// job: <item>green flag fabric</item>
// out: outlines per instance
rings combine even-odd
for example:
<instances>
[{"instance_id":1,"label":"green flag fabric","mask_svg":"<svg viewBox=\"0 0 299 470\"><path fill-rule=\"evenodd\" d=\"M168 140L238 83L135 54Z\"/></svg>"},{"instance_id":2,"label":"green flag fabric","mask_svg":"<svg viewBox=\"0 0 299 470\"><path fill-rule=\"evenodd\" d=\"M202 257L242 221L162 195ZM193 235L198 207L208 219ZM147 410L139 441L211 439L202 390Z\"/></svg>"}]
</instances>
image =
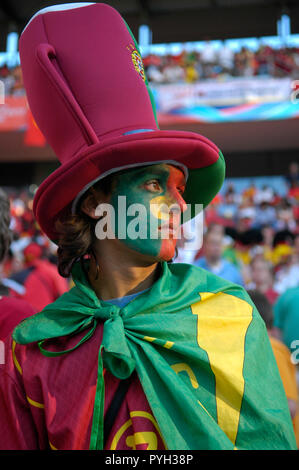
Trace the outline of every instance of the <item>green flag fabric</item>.
<instances>
[{"instance_id":1,"label":"green flag fabric","mask_svg":"<svg viewBox=\"0 0 299 470\"><path fill-rule=\"evenodd\" d=\"M190 265L162 262L161 275L152 287L121 308L98 299L90 284L80 263L76 263L72 272L75 285L72 289L42 311L19 324L14 331L13 338L19 344L38 342L41 353L47 356L70 354L73 349L78 348L93 335L99 322L104 322L102 342L99 346L97 386L90 443L90 449L103 449L104 393L103 368L107 368L116 378L123 379L129 377L135 369L168 449L174 450L219 449L297 449L286 397L264 323L244 289L228 282L202 269ZM71 351L47 351L45 340L79 333L84 330L85 334Z\"/></svg>"}]
</instances>

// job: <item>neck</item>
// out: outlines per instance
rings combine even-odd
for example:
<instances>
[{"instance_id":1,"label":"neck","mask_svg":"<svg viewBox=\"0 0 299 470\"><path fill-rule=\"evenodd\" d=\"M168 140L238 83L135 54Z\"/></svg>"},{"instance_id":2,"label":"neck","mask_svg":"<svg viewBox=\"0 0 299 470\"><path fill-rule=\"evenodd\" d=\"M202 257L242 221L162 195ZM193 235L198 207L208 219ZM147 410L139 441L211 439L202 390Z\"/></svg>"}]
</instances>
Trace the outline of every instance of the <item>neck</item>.
<instances>
[{"instance_id":1,"label":"neck","mask_svg":"<svg viewBox=\"0 0 299 470\"><path fill-rule=\"evenodd\" d=\"M95 250L95 257L91 257L89 272L89 280L97 296L104 301L109 299L122 297L139 292L151 287L159 275L159 265L157 261L142 259L138 254L132 257L132 252L128 255L122 251L116 250L114 245L114 250Z\"/></svg>"}]
</instances>

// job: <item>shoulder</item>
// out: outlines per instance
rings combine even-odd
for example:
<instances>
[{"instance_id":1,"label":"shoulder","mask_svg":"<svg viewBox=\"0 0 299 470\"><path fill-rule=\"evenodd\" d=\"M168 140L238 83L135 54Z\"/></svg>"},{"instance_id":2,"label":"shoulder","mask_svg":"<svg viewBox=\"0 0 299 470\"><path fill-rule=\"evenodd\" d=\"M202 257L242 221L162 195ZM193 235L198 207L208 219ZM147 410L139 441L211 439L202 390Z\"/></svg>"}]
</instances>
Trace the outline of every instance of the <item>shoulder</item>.
<instances>
[{"instance_id":1,"label":"shoulder","mask_svg":"<svg viewBox=\"0 0 299 470\"><path fill-rule=\"evenodd\" d=\"M218 276L211 272L201 267L182 263L173 263L168 265L172 274L179 276L182 280L188 278L199 292L207 292L213 294L219 294L221 293L233 296L253 306L253 304L249 296L244 288L238 284L235 283Z\"/></svg>"},{"instance_id":2,"label":"shoulder","mask_svg":"<svg viewBox=\"0 0 299 470\"><path fill-rule=\"evenodd\" d=\"M247 347L256 350L258 344L262 345L267 344L270 346L265 324L257 309L245 289L240 285L226 280L214 274L196 266L184 265L171 266L173 270L179 272L182 277L178 288L175 292L182 292L182 296L186 295L186 305L188 304L194 314L198 315L198 321L201 327L208 328L210 333L215 337L219 334L221 338L225 337L227 341L236 341L232 338L240 338L246 334ZM187 281L184 281L184 276L186 276Z\"/></svg>"},{"instance_id":3,"label":"shoulder","mask_svg":"<svg viewBox=\"0 0 299 470\"><path fill-rule=\"evenodd\" d=\"M296 298L298 301L299 297L299 286L298 286L287 289L284 293L283 293L281 297L285 299L295 300ZM299 270L299 267L298 268Z\"/></svg>"},{"instance_id":4,"label":"shoulder","mask_svg":"<svg viewBox=\"0 0 299 470\"><path fill-rule=\"evenodd\" d=\"M288 289L283 293L279 296L274 306L275 311L282 308L288 308L292 306L292 305L297 306L298 305L299 297L299 286L291 288Z\"/></svg>"}]
</instances>

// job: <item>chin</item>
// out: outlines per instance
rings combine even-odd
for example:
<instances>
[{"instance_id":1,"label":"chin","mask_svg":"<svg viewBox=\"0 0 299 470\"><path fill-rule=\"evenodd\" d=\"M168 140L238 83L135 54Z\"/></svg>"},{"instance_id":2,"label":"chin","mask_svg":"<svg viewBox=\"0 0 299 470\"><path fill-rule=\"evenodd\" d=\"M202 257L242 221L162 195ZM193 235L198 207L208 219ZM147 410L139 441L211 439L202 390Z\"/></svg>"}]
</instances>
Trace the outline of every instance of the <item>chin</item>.
<instances>
[{"instance_id":1,"label":"chin","mask_svg":"<svg viewBox=\"0 0 299 470\"><path fill-rule=\"evenodd\" d=\"M172 260L176 253L176 247L177 239L166 239L164 240L156 240L156 244L147 244L145 240L142 244L136 244L134 243L126 244L133 256L133 254L146 262L151 262L153 263L161 261L168 261Z\"/></svg>"},{"instance_id":2,"label":"chin","mask_svg":"<svg viewBox=\"0 0 299 470\"><path fill-rule=\"evenodd\" d=\"M159 254L159 260L164 261L169 261L173 259L176 253L176 240L164 240Z\"/></svg>"}]
</instances>

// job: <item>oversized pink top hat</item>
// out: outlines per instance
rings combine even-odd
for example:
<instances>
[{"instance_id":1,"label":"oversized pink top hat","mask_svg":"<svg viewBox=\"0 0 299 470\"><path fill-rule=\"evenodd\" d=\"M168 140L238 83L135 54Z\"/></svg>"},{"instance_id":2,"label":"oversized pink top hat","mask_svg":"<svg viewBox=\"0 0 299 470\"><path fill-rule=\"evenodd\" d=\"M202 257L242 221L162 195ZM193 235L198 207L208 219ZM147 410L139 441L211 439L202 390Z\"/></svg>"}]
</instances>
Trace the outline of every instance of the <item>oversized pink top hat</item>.
<instances>
[{"instance_id":1,"label":"oversized pink top hat","mask_svg":"<svg viewBox=\"0 0 299 470\"><path fill-rule=\"evenodd\" d=\"M173 163L188 170L188 181L184 197L187 203L207 205L219 190L224 178L225 166L223 157L217 146L201 135L192 132L159 130L153 98L145 75L139 49L129 27L117 11L108 5L99 3L75 3L54 6L40 10L28 23L20 38L20 53L24 82L30 108L39 127L62 164L40 186L35 197L33 210L39 224L50 239L56 241L55 221L63 219L74 210L78 199L94 182L114 171L122 169L161 162Z\"/></svg>"}]
</instances>

